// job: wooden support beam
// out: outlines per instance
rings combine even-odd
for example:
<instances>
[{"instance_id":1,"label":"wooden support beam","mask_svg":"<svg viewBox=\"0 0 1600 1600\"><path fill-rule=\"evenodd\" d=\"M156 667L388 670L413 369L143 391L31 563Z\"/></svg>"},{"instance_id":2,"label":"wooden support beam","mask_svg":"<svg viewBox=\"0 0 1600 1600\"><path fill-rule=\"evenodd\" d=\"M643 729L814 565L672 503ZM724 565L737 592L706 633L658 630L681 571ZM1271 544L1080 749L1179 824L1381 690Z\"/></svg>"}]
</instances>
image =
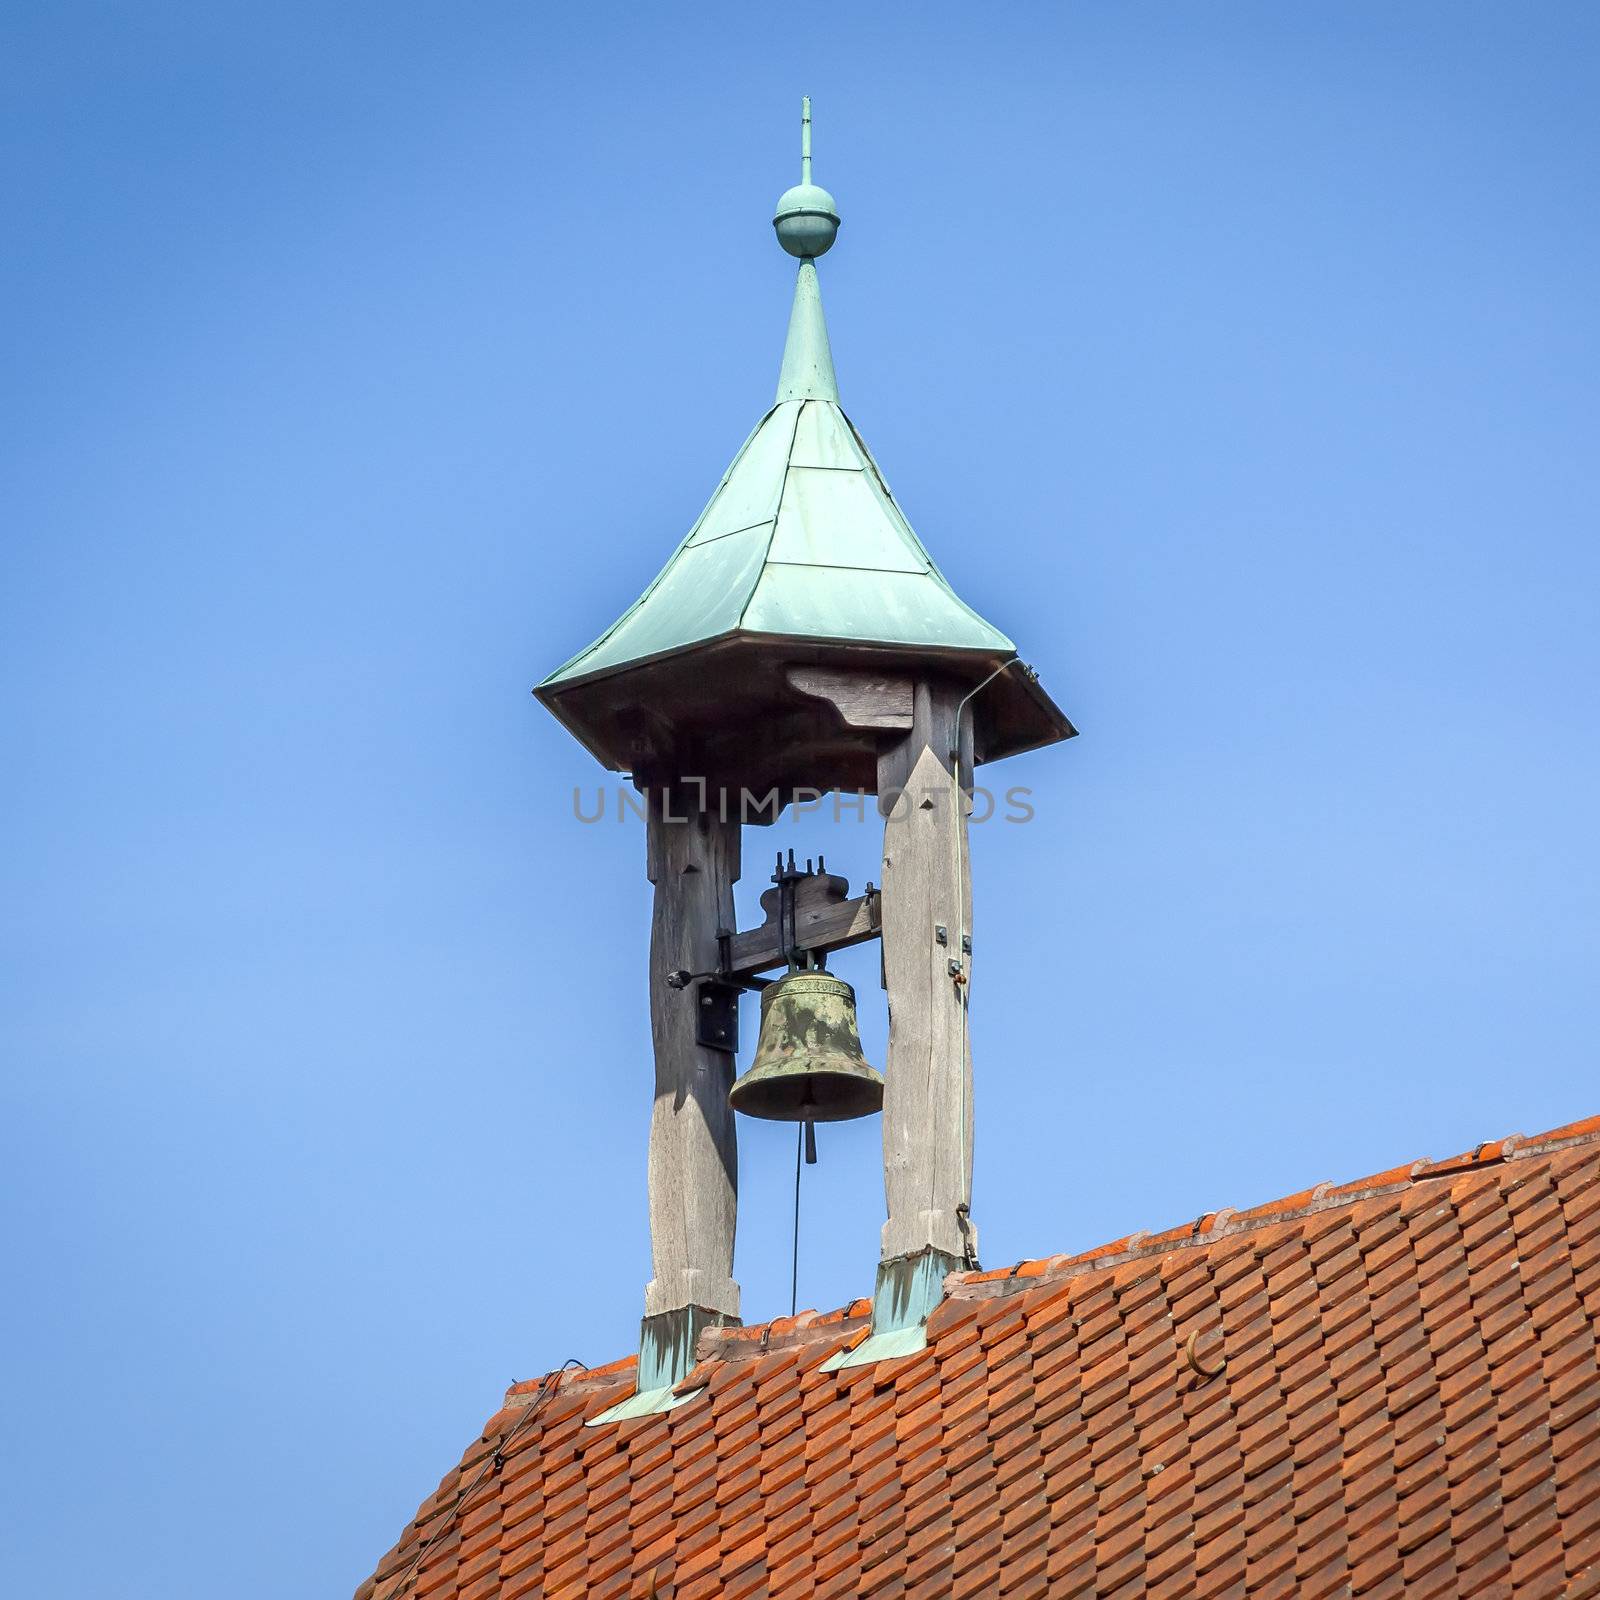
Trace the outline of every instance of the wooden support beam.
<instances>
[{"instance_id":1,"label":"wooden support beam","mask_svg":"<svg viewBox=\"0 0 1600 1600\"><path fill-rule=\"evenodd\" d=\"M796 949L818 955L852 946L880 936L879 894L875 891L864 895L819 906L796 906L794 941ZM730 975L739 979L784 964L783 940L775 919L761 926L735 934L730 943Z\"/></svg>"},{"instance_id":2,"label":"wooden support beam","mask_svg":"<svg viewBox=\"0 0 1600 1600\"><path fill-rule=\"evenodd\" d=\"M869 671L792 666L787 669L788 682L799 692L830 704L845 727L860 730L910 730L914 722L914 692L911 678Z\"/></svg>"},{"instance_id":3,"label":"wooden support beam","mask_svg":"<svg viewBox=\"0 0 1600 1600\"><path fill-rule=\"evenodd\" d=\"M707 971L718 966L718 930L734 925L733 888L740 871L740 827L699 809L692 791L662 786L648 788L647 848L649 877L655 888L650 954L650 1002L655 1061L655 1093L649 1144L648 1182L653 1278L646 1291L646 1319L693 1306L734 1319L739 1313L739 1289L732 1277L737 1201L737 1157L734 1114L726 1100L735 1072L731 1053L697 1043L695 990L673 988L666 979L674 970Z\"/></svg>"},{"instance_id":4,"label":"wooden support beam","mask_svg":"<svg viewBox=\"0 0 1600 1600\"><path fill-rule=\"evenodd\" d=\"M880 755L878 804L885 815L882 891L882 934L890 1026L882 1132L888 1217L882 1232L882 1261L889 1262L931 1250L959 1261L976 1261L977 1235L970 1217L973 1109L968 1017L971 965L971 902L966 830L970 801L953 770L952 751L970 749L968 729L956 727L962 704L960 688L919 681L916 686L911 733Z\"/></svg>"}]
</instances>

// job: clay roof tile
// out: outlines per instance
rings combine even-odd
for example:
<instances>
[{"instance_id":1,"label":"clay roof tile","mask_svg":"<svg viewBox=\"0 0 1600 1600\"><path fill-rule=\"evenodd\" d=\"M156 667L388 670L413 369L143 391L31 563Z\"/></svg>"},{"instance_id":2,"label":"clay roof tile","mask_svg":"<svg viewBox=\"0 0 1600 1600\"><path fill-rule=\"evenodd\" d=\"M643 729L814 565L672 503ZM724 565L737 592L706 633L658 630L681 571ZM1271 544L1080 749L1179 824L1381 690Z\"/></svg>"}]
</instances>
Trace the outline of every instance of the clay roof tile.
<instances>
[{"instance_id":1,"label":"clay roof tile","mask_svg":"<svg viewBox=\"0 0 1600 1600\"><path fill-rule=\"evenodd\" d=\"M517 1383L361 1590L358 1600L506 1600L545 1595L1044 1595L1122 1592L1152 1595L1527 1592L1579 1592L1600 1556L1600 1116L1532 1137L1489 1141L1442 1161L1415 1161L1349 1184L1316 1186L1251 1209L1214 1211L1156 1234L1136 1233L1091 1251L952 1275L919 1357L821 1374L827 1355L865 1336L871 1302L705 1334L683 1391L706 1390L673 1412L591 1430L582 1425L630 1389L635 1358Z\"/></svg>"}]
</instances>

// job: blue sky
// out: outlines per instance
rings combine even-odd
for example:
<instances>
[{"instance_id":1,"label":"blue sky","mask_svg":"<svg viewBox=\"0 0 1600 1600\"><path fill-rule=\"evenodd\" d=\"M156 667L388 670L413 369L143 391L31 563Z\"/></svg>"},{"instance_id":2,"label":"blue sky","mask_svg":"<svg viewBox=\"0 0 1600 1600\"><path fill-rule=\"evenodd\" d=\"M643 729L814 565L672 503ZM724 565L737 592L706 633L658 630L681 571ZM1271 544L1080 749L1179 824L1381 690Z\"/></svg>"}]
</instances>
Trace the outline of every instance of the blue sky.
<instances>
[{"instance_id":1,"label":"blue sky","mask_svg":"<svg viewBox=\"0 0 1600 1600\"><path fill-rule=\"evenodd\" d=\"M844 401L956 589L1017 640L1083 735L1003 771L1035 792L1033 823L976 829L977 1214L986 1265L1068 1249L1593 1113L1597 872L1597 98L1600 16L1586 4L619 6L16 4L0 22L4 164L0 875L0 1169L7 1225L5 1588L38 1597L337 1594L353 1589L514 1379L630 1350L648 1268L643 1182L651 1072L644 992L649 901L638 828L573 822L571 791L599 773L527 691L623 609L681 535L771 395L793 275L767 219L795 172L799 94L815 97L817 169L845 220L821 273ZM800 1301L825 1308L870 1290L882 1204L875 1123L826 1130L805 1194ZM739 1272L750 1320L787 1310L792 1134L744 1124ZM872 829L780 828L859 882L877 873ZM856 954L865 1037L881 1061L884 1024L870 955ZM762 835L747 841L746 914L767 871Z\"/></svg>"}]
</instances>

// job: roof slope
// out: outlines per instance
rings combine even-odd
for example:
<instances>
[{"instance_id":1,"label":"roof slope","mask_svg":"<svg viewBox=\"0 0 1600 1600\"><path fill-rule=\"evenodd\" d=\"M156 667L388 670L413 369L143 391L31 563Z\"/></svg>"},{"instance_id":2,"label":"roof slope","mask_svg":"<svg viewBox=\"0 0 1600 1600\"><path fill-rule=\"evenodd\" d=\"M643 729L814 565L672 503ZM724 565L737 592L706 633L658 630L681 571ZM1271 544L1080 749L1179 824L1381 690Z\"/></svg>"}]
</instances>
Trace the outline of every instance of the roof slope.
<instances>
[{"instance_id":1,"label":"roof slope","mask_svg":"<svg viewBox=\"0 0 1600 1600\"><path fill-rule=\"evenodd\" d=\"M736 456L698 521L644 594L602 637L544 681L548 687L606 672L734 633L1014 654L1014 644L958 598L907 522L864 442L837 403L824 399L784 400L767 413Z\"/></svg>"},{"instance_id":2,"label":"roof slope","mask_svg":"<svg viewBox=\"0 0 1600 1600\"><path fill-rule=\"evenodd\" d=\"M951 1277L922 1354L825 1375L821 1361L865 1330L868 1304L707 1335L686 1385L707 1393L665 1415L589 1430L582 1423L631 1390L633 1362L517 1385L365 1585L357 1600L422 1597L867 1595L1578 1595L1600 1591L1600 1117L1530 1140L1508 1139L1443 1163L1418 1162L1341 1188L1320 1187L1248 1213L1215 1213L1156 1237L1137 1235L1088 1254Z\"/></svg>"},{"instance_id":3,"label":"roof slope","mask_svg":"<svg viewBox=\"0 0 1600 1600\"><path fill-rule=\"evenodd\" d=\"M1015 645L958 598L909 525L864 441L840 407L814 262L800 265L776 401L743 445L700 517L641 597L600 638L545 679L540 689L554 688L740 632L822 641L976 651L1010 657Z\"/></svg>"}]
</instances>

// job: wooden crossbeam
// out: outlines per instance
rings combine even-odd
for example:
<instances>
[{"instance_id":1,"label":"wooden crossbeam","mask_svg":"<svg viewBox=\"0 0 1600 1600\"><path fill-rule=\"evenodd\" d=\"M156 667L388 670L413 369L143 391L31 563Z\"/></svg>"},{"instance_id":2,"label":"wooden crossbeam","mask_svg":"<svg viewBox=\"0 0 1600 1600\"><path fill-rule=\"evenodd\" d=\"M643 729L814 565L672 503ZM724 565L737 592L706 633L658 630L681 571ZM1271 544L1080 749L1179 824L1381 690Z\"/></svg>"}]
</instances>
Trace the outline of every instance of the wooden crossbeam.
<instances>
[{"instance_id":1,"label":"wooden crossbeam","mask_svg":"<svg viewBox=\"0 0 1600 1600\"><path fill-rule=\"evenodd\" d=\"M795 945L798 950L818 954L850 947L880 936L881 921L878 892L874 891L854 898L814 905L796 905ZM785 963L785 956L777 922L771 919L762 926L734 934L729 942L730 976L746 977Z\"/></svg>"}]
</instances>

